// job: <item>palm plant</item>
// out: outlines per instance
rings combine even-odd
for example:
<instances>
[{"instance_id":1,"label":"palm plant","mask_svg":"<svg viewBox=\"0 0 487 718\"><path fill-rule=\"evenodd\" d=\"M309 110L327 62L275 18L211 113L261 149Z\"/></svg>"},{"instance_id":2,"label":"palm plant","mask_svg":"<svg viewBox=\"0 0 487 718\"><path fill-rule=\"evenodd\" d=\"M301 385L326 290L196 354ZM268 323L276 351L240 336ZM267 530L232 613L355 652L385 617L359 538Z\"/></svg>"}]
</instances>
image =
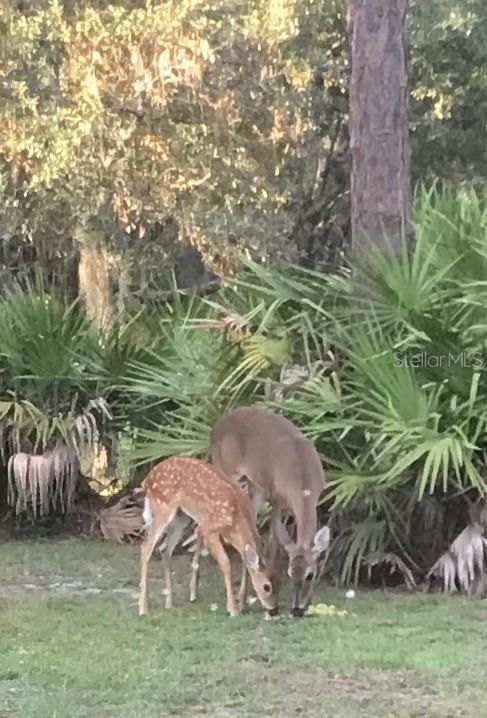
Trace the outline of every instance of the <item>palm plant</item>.
<instances>
[{"instance_id":1,"label":"palm plant","mask_svg":"<svg viewBox=\"0 0 487 718\"><path fill-rule=\"evenodd\" d=\"M330 275L291 266L282 272L249 262L211 299L174 295L163 305L128 315L102 335L96 332L76 304L69 306L37 287L24 292L10 291L0 301L0 439L6 456L21 452L39 455L65 446L79 454L80 428L86 444L111 413L116 430L137 444L132 458L143 466L171 453L206 455L211 427L221 412L240 403L264 403L292 418L315 442L327 467L328 489L322 503L337 536L330 559L341 582L356 581L386 567L401 574L411 587L417 574L425 572L458 531L462 495L474 497L485 492L486 405L487 212L485 200L472 193L434 190L418 192L415 214L417 241L413 252L394 257L377 254L368 263L366 282L358 292L361 269ZM21 460L12 464L12 501L19 501L19 486L40 497L40 481L30 483ZM43 495L37 503L41 512L49 502ZM99 397L107 403L92 404Z\"/></svg>"},{"instance_id":2,"label":"palm plant","mask_svg":"<svg viewBox=\"0 0 487 718\"><path fill-rule=\"evenodd\" d=\"M72 508L75 489L79 473L79 465L85 455L96 445L104 428L111 420L111 413L104 396L104 389L86 370L86 360L98 340L93 327L77 304L68 304L38 283L31 286L9 288L0 299L0 441L1 463L8 466L8 501L18 515L29 509L34 517L47 515L52 509L63 513Z\"/></svg>"},{"instance_id":3,"label":"palm plant","mask_svg":"<svg viewBox=\"0 0 487 718\"><path fill-rule=\"evenodd\" d=\"M486 448L485 404L487 391L485 356L487 333L484 307L486 299L487 215L486 202L473 194L434 190L418 192L416 207L417 241L413 252L394 257L377 254L368 262L366 291L356 291L362 270L332 275L291 267L282 273L247 261L241 273L210 302L196 301L170 327L166 342L172 348L149 377L139 365L131 379L131 391L150 405L168 408L151 416L152 425L141 432L140 460L175 452L205 454L209 429L219 412L238 403L263 402L288 415L314 439L328 467L329 487L323 503L340 532L331 554L343 582L355 581L383 563L400 572L411 586L413 573L427 570L433 554L458 523L449 506L459 507L455 497L466 493L483 494L486 489L484 452ZM426 543L416 532L433 530L434 536ZM296 381L283 381L291 366Z\"/></svg>"},{"instance_id":4,"label":"palm plant","mask_svg":"<svg viewBox=\"0 0 487 718\"><path fill-rule=\"evenodd\" d=\"M83 367L77 357L80 353L80 348L85 347L91 332L91 326L76 304L66 305L62 300L47 292L42 285L6 290L1 299L0 326L0 380L3 392L8 391L11 395L28 397L32 405L47 402L54 413L70 409L77 396L83 392Z\"/></svg>"},{"instance_id":5,"label":"palm plant","mask_svg":"<svg viewBox=\"0 0 487 718\"><path fill-rule=\"evenodd\" d=\"M133 458L141 464L174 453L203 455L207 452L211 427L216 418L240 396L250 396L255 388L247 376L237 389L235 381L228 390L228 378L232 373L242 351L238 342L228 338L217 323L216 334L213 325L207 325L209 306L194 299L181 301L177 296L160 319L158 333L163 338L159 352L148 350L141 361L132 361L123 379L128 398L126 419L132 421L134 416L139 417L136 427L137 445Z\"/></svg>"}]
</instances>

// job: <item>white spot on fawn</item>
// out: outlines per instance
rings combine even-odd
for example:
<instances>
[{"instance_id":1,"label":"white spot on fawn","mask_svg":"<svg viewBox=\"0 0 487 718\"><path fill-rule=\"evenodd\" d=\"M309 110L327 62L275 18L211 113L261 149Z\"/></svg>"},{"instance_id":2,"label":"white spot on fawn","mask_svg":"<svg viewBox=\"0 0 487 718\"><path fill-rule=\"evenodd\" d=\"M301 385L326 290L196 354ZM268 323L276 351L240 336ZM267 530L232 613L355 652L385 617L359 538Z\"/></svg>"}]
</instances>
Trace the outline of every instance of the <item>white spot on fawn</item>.
<instances>
[{"instance_id":1,"label":"white spot on fawn","mask_svg":"<svg viewBox=\"0 0 487 718\"><path fill-rule=\"evenodd\" d=\"M304 489L303 491L303 495L306 497L310 496L311 495L311 491L307 489Z\"/></svg>"}]
</instances>

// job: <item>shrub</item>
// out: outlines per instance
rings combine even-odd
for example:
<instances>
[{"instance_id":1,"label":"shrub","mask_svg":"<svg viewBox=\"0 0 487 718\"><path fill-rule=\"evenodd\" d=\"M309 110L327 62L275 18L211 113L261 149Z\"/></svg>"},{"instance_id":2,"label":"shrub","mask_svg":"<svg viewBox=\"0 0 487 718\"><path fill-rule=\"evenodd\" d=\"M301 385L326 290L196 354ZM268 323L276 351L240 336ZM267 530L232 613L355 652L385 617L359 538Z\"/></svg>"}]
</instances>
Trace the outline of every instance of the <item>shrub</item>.
<instances>
[{"instance_id":1,"label":"shrub","mask_svg":"<svg viewBox=\"0 0 487 718\"><path fill-rule=\"evenodd\" d=\"M240 403L263 402L286 414L314 439L327 465L328 487L324 505L338 534L331 554L343 581L355 580L384 563L409 578L411 572L424 572L458 527L465 499L485 492L484 465L486 442L486 302L487 211L485 201L473 193L422 189L416 203L416 244L413 252L398 257L372 256L365 278L361 269L332 276L292 267L284 274L249 262L236 279L211 302L193 302L186 315L172 327L173 363L161 366L149 381L132 379L131 391L160 403L165 396L178 402L168 427L169 416L153 417L152 427L140 433L138 460L179 452L205 454L212 422L224 408ZM294 384L283 382L297 364L304 379ZM203 312L206 317L205 328L195 329L197 324ZM266 351L266 342L279 352Z\"/></svg>"}]
</instances>

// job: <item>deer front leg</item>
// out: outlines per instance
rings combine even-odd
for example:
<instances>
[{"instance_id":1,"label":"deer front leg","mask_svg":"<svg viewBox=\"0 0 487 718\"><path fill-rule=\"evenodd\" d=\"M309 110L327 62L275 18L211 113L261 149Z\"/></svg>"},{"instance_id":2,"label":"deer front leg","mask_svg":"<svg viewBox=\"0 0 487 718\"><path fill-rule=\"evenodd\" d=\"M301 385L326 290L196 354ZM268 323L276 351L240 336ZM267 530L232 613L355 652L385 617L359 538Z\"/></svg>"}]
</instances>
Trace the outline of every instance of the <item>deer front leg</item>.
<instances>
[{"instance_id":1,"label":"deer front leg","mask_svg":"<svg viewBox=\"0 0 487 718\"><path fill-rule=\"evenodd\" d=\"M282 534L282 511L278 505L274 505L272 509L267 548L267 556L270 563L273 568L278 575L282 575L285 571L287 567L288 559L287 553L282 544L280 538Z\"/></svg>"},{"instance_id":2,"label":"deer front leg","mask_svg":"<svg viewBox=\"0 0 487 718\"><path fill-rule=\"evenodd\" d=\"M226 590L227 600L227 610L231 617L238 616L238 610L233 592L231 572L231 564L228 556L222 544L218 534L210 534L205 536L205 540L206 544L216 561L223 575Z\"/></svg>"},{"instance_id":3,"label":"deer front leg","mask_svg":"<svg viewBox=\"0 0 487 718\"><path fill-rule=\"evenodd\" d=\"M148 564L152 553L153 547L149 547L146 539L141 548L141 566L140 571L139 594L138 610L139 616L145 615L148 611L147 588L147 576Z\"/></svg>"},{"instance_id":4,"label":"deer front leg","mask_svg":"<svg viewBox=\"0 0 487 718\"><path fill-rule=\"evenodd\" d=\"M258 520L258 516L261 511L265 505L266 501L266 495L263 491L250 481L248 483L248 491L249 497L251 501L253 512L253 518L257 526Z\"/></svg>"},{"instance_id":5,"label":"deer front leg","mask_svg":"<svg viewBox=\"0 0 487 718\"><path fill-rule=\"evenodd\" d=\"M246 596L247 588L247 570L245 565L242 561L242 569L241 580L239 590L237 596L237 601L241 611L244 608Z\"/></svg>"}]
</instances>

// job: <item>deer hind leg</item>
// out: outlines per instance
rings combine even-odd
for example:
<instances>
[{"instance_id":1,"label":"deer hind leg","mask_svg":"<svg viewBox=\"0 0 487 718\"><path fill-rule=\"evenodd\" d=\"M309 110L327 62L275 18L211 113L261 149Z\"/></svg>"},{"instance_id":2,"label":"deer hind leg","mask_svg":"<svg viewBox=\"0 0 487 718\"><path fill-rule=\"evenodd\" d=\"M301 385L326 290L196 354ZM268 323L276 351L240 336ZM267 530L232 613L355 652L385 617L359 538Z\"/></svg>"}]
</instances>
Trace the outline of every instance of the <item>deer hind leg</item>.
<instances>
[{"instance_id":1,"label":"deer hind leg","mask_svg":"<svg viewBox=\"0 0 487 718\"><path fill-rule=\"evenodd\" d=\"M205 536L205 540L206 544L216 561L223 575L226 590L227 602L227 610L230 616L234 617L238 615L238 611L232 586L231 567L230 560L225 550L218 534L212 533Z\"/></svg>"},{"instance_id":2,"label":"deer hind leg","mask_svg":"<svg viewBox=\"0 0 487 718\"><path fill-rule=\"evenodd\" d=\"M199 584L199 579L200 559L203 546L203 538L200 530L198 526L196 534L196 540L193 558L191 562L190 592L190 602L195 602L197 597L197 592Z\"/></svg>"},{"instance_id":3,"label":"deer hind leg","mask_svg":"<svg viewBox=\"0 0 487 718\"><path fill-rule=\"evenodd\" d=\"M181 541L185 530L192 519L182 512L178 511L167 528L167 535L164 549L161 553L161 557L163 562L164 586L162 593L165 598L165 608L169 609L173 607L173 589L172 584L171 561L173 553L175 549Z\"/></svg>"},{"instance_id":4,"label":"deer hind leg","mask_svg":"<svg viewBox=\"0 0 487 718\"><path fill-rule=\"evenodd\" d=\"M147 592L147 583L148 565L154 549L165 530L167 526L172 520L174 513L173 508L168 508L166 512L159 511L157 518L153 518L147 535L141 547L141 561L140 574L138 611L140 616L145 615L148 609Z\"/></svg>"}]
</instances>

